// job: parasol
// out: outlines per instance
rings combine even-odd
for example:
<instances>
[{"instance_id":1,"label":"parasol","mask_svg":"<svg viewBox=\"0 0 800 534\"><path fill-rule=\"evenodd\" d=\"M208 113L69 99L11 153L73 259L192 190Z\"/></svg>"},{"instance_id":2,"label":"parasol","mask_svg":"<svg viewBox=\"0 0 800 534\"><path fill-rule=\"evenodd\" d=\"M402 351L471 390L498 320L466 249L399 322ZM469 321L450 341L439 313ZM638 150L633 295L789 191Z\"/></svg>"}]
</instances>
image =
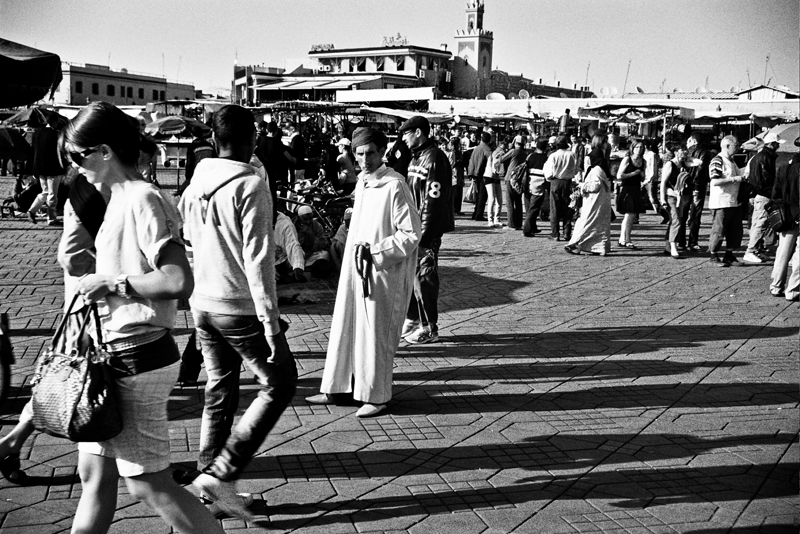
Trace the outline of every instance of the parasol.
<instances>
[{"instance_id":1,"label":"parasol","mask_svg":"<svg viewBox=\"0 0 800 534\"><path fill-rule=\"evenodd\" d=\"M69 120L55 111L41 106L35 106L18 112L4 121L4 124L23 127L40 128L50 124L54 129L59 130L66 126Z\"/></svg>"},{"instance_id":2,"label":"parasol","mask_svg":"<svg viewBox=\"0 0 800 534\"><path fill-rule=\"evenodd\" d=\"M800 135L800 123L791 123L781 124L770 129L743 143L742 148L746 150L754 150L763 144L763 138L768 133L773 133L786 142L779 144L777 152L794 153L800 152L800 148L793 143Z\"/></svg>"},{"instance_id":3,"label":"parasol","mask_svg":"<svg viewBox=\"0 0 800 534\"><path fill-rule=\"evenodd\" d=\"M15 128L0 127L0 158L7 159L28 159L31 155L31 147L25 138L22 132Z\"/></svg>"},{"instance_id":4,"label":"parasol","mask_svg":"<svg viewBox=\"0 0 800 534\"><path fill-rule=\"evenodd\" d=\"M62 79L61 61L58 55L42 51L20 44L0 38L0 71L2 75L0 79L0 107L8 107L28 105L44 98L48 95L52 98Z\"/></svg>"},{"instance_id":5,"label":"parasol","mask_svg":"<svg viewBox=\"0 0 800 534\"><path fill-rule=\"evenodd\" d=\"M169 116L153 121L145 127L145 133L158 137L165 137L187 135L195 137L204 135L211 131L210 127L197 120L182 116Z\"/></svg>"}]
</instances>

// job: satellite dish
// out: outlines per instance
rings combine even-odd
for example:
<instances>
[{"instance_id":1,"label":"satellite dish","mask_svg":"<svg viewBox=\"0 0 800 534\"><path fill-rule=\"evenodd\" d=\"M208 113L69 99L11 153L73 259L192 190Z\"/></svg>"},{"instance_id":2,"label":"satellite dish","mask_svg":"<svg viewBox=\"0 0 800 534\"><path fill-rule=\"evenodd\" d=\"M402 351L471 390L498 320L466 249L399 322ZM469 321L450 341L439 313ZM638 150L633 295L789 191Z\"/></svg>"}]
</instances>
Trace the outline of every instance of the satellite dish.
<instances>
[{"instance_id":1,"label":"satellite dish","mask_svg":"<svg viewBox=\"0 0 800 534\"><path fill-rule=\"evenodd\" d=\"M636 89L638 93L643 93L645 92L641 87L637 86Z\"/></svg>"},{"instance_id":2,"label":"satellite dish","mask_svg":"<svg viewBox=\"0 0 800 534\"><path fill-rule=\"evenodd\" d=\"M608 96L609 96L610 92L608 87L601 87L600 92L601 95L605 97Z\"/></svg>"},{"instance_id":3,"label":"satellite dish","mask_svg":"<svg viewBox=\"0 0 800 534\"><path fill-rule=\"evenodd\" d=\"M614 96L618 94L618 89L615 87L613 86L609 89L611 97L612 96Z\"/></svg>"},{"instance_id":4,"label":"satellite dish","mask_svg":"<svg viewBox=\"0 0 800 534\"><path fill-rule=\"evenodd\" d=\"M455 115L453 118L454 122L457 124L459 124L461 122L461 118L460 115Z\"/></svg>"},{"instance_id":5,"label":"satellite dish","mask_svg":"<svg viewBox=\"0 0 800 534\"><path fill-rule=\"evenodd\" d=\"M519 98L523 99L527 99L526 100L530 98L530 95L528 91L524 89L521 89L518 94L519 94Z\"/></svg>"},{"instance_id":6,"label":"satellite dish","mask_svg":"<svg viewBox=\"0 0 800 534\"><path fill-rule=\"evenodd\" d=\"M682 93L684 92L683 89L679 88L674 88L673 91L673 93Z\"/></svg>"},{"instance_id":7,"label":"satellite dish","mask_svg":"<svg viewBox=\"0 0 800 534\"><path fill-rule=\"evenodd\" d=\"M486 95L486 100L506 100L506 97L500 93L490 93Z\"/></svg>"},{"instance_id":8,"label":"satellite dish","mask_svg":"<svg viewBox=\"0 0 800 534\"><path fill-rule=\"evenodd\" d=\"M508 95L508 99L510 100L517 99L518 97L517 93L511 92Z\"/></svg>"},{"instance_id":9,"label":"satellite dish","mask_svg":"<svg viewBox=\"0 0 800 534\"><path fill-rule=\"evenodd\" d=\"M695 88L695 92L698 93L708 93L708 91L705 87L699 86Z\"/></svg>"}]
</instances>

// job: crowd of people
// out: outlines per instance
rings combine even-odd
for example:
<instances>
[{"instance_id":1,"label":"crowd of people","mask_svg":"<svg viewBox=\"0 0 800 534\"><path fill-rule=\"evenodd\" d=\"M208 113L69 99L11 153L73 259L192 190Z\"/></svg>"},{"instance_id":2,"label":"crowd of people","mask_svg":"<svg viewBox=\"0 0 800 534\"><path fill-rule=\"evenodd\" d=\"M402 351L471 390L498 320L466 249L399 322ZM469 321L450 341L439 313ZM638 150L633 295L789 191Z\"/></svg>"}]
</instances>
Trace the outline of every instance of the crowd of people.
<instances>
[{"instance_id":1,"label":"crowd of people","mask_svg":"<svg viewBox=\"0 0 800 534\"><path fill-rule=\"evenodd\" d=\"M618 136L596 131L589 142L577 134L530 138L523 130L506 138L494 132L437 132L425 117L415 115L401 124L393 143L380 128L363 127L329 140L337 155L320 172L340 189L353 191L354 203L335 236L328 236L305 206L288 215L276 192L303 178L302 142L291 125L293 148L283 145L277 123L255 123L250 111L232 104L214 113L211 138L198 138L190 150L191 161L177 207L142 169L144 139L134 123L115 106L100 102L85 106L56 140L62 160L76 172L65 208L59 261L65 272L65 303L76 293L100 306L103 338L94 341L107 347L120 401L124 432L105 442L79 444L79 472L83 489L71 532L107 533L116 508L118 478L123 477L131 494L181 532L222 532L213 510L249 519L252 495L237 492L237 482L294 396L299 372L285 334L290 325L280 317L277 282L304 282L306 272L324 278L334 266L340 271L320 393L306 398L307 403L358 405L357 418L385 414L392 396L393 359L401 340L418 345L439 341L439 253L444 235L455 228L455 216L463 216L463 189L475 204L471 219L534 238L541 220L550 221L549 239L565 242L565 253L611 253L611 220L622 215L618 246L635 251L631 233L648 201L667 223L664 252L675 258L700 249L697 232L707 188L713 223L708 248L713 265L729 266L738 262L734 254L741 244L745 209L754 198L749 247L742 261L760 264L771 237L765 223L772 203L785 211L769 292L789 300L800 300L799 158L776 177L774 151L783 140L770 135L745 170L732 160L739 143L730 135L721 140L719 153L703 148L694 134L686 143L667 143L665 151L634 138L623 153ZM196 499L170 477L167 400L184 366L173 338L178 298L189 300L207 377L194 485L202 500ZM0 440L0 470L10 481L23 482L18 450L34 430L28 405L15 428ZM260 390L238 421L240 367L244 364L255 375ZM505 225L499 218L506 205Z\"/></svg>"}]
</instances>

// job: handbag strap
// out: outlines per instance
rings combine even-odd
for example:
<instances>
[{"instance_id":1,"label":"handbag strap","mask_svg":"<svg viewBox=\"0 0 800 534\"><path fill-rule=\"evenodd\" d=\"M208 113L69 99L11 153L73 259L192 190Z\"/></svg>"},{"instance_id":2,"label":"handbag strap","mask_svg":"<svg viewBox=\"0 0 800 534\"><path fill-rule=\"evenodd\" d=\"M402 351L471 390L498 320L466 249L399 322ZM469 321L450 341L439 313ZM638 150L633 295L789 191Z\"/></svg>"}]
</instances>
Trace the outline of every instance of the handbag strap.
<instances>
[{"instance_id":1,"label":"handbag strap","mask_svg":"<svg viewBox=\"0 0 800 534\"><path fill-rule=\"evenodd\" d=\"M50 348L51 351L54 351L60 340L66 326L67 321L80 295L76 293L73 298L69 306L63 316L55 332L51 341Z\"/></svg>"}]
</instances>

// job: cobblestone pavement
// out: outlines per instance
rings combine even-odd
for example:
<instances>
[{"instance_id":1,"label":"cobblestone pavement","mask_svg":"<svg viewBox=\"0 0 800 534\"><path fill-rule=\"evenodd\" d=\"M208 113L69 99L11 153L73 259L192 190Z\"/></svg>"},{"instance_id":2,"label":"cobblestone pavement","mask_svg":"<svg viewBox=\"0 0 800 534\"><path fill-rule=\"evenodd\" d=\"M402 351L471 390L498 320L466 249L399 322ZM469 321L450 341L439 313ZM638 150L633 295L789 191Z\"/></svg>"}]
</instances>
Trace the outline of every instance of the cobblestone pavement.
<instances>
[{"instance_id":1,"label":"cobblestone pavement","mask_svg":"<svg viewBox=\"0 0 800 534\"><path fill-rule=\"evenodd\" d=\"M394 395L388 415L363 421L354 417L355 407L310 406L302 399L318 391L335 292L334 281L280 287L283 294L299 293L307 302L282 308L301 373L297 396L241 480L240 489L255 493L257 521L222 520L228 532L369 533L695 533L798 532L800 501L798 497L798 334L800 306L768 295L769 266L712 267L703 255L676 261L661 255L663 230L653 215L645 215L633 233L642 250L616 250L608 257L567 255L561 243L487 227L461 216L455 232L445 237L440 259L442 286L439 344L401 347L395 360ZM2 434L11 428L28 397L33 364L52 331L63 302L62 276L55 258L59 231L19 220L0 220L0 310L10 314L16 358L10 400L0 407ZM75 444L37 433L22 450L22 466L33 477L31 486L19 487L0 479L0 530L5 533L67 533L80 495ZM202 389L175 389L170 403L173 462L193 466L198 444ZM112 533L170 532L144 505L132 501L122 485ZM183 347L191 329L191 317L182 309L176 335ZM257 389L246 377L241 405L246 407Z\"/></svg>"}]
</instances>

